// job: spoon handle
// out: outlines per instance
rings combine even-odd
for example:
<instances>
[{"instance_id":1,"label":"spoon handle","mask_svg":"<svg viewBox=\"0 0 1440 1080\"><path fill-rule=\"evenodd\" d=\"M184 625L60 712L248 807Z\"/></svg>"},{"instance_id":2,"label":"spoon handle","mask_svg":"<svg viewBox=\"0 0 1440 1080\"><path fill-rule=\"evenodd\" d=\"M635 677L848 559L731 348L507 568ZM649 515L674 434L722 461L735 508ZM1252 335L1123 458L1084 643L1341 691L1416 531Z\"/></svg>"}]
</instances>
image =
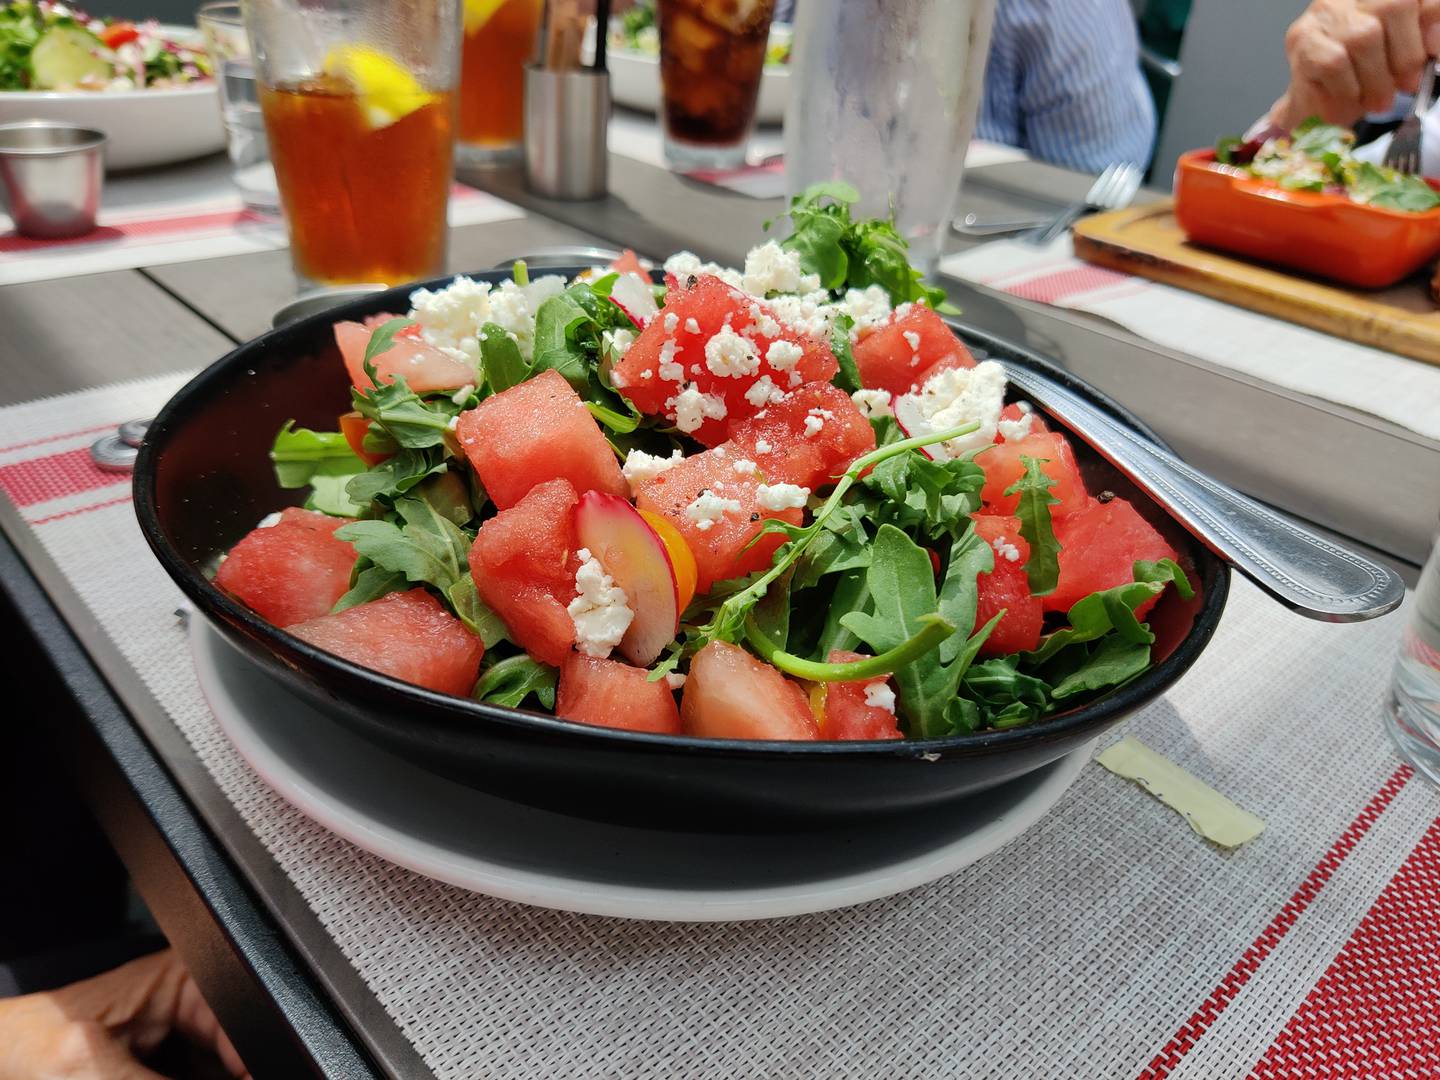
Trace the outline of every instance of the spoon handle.
<instances>
[{"instance_id":1,"label":"spoon handle","mask_svg":"<svg viewBox=\"0 0 1440 1080\"><path fill-rule=\"evenodd\" d=\"M1404 583L1393 571L1342 547L1184 463L1072 391L1036 370L1014 364L1006 366L1010 382L1059 417L1082 439L1151 496L1190 533L1288 607L1308 617L1333 622L1370 620L1396 608L1404 597Z\"/></svg>"}]
</instances>

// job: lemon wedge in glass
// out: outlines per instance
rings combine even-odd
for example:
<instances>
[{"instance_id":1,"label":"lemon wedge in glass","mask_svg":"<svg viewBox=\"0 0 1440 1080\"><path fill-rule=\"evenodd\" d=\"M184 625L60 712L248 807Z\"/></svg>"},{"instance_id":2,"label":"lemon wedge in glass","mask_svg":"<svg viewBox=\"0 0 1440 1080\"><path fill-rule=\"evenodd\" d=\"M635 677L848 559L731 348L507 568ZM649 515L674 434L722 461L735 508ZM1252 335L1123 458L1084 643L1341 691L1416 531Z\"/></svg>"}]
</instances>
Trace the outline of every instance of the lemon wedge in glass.
<instances>
[{"instance_id":1,"label":"lemon wedge in glass","mask_svg":"<svg viewBox=\"0 0 1440 1080\"><path fill-rule=\"evenodd\" d=\"M357 44L334 46L326 55L324 66L326 74L345 80L356 90L360 106L372 128L382 128L394 123L435 100L435 95L425 90L413 74L395 59L370 46Z\"/></svg>"},{"instance_id":2,"label":"lemon wedge in glass","mask_svg":"<svg viewBox=\"0 0 1440 1080\"><path fill-rule=\"evenodd\" d=\"M506 0L464 0L464 32L467 36L477 31L502 7Z\"/></svg>"}]
</instances>

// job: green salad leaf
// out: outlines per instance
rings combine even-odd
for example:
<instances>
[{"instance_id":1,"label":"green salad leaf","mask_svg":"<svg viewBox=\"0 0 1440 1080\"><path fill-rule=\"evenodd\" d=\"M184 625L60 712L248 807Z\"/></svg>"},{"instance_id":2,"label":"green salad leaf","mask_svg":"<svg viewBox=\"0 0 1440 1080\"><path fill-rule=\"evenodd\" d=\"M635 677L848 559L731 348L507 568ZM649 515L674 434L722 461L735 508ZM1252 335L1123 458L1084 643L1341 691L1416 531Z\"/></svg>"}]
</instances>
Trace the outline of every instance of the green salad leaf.
<instances>
[{"instance_id":1,"label":"green salad leaf","mask_svg":"<svg viewBox=\"0 0 1440 1080\"><path fill-rule=\"evenodd\" d=\"M485 666L471 696L476 700L508 707L518 707L533 694L544 709L554 709L555 691L558 675L557 670L522 653L498 660Z\"/></svg>"},{"instance_id":2,"label":"green salad leaf","mask_svg":"<svg viewBox=\"0 0 1440 1080\"><path fill-rule=\"evenodd\" d=\"M1062 547L1055 536L1049 507L1060 501L1048 491L1056 482L1043 471L1042 466L1049 460L1022 456L1021 461L1025 471L1021 478L1005 490L1005 495L1019 495L1017 512L1021 525L1021 534L1029 546L1030 552L1025 568L1032 595L1043 596L1055 591L1059 577L1058 555Z\"/></svg>"},{"instance_id":3,"label":"green salad leaf","mask_svg":"<svg viewBox=\"0 0 1440 1080\"><path fill-rule=\"evenodd\" d=\"M292 489L307 486L318 476L339 477L352 475L364 469L364 464L356 455L343 435L337 432L322 432L295 426L294 420L287 420L275 437L270 453L275 469L277 483L283 488Z\"/></svg>"},{"instance_id":4,"label":"green salad leaf","mask_svg":"<svg viewBox=\"0 0 1440 1080\"><path fill-rule=\"evenodd\" d=\"M459 527L435 503L408 494L396 500L395 508L400 520L362 520L343 526L335 534L338 539L351 542L359 554L381 569L401 573L412 583L427 583L445 594L468 569L468 554L473 537Z\"/></svg>"},{"instance_id":5,"label":"green salad leaf","mask_svg":"<svg viewBox=\"0 0 1440 1080\"><path fill-rule=\"evenodd\" d=\"M508 633L502 620L480 598L471 574L467 572L456 579L445 591L450 606L465 625L480 638L485 648L490 650L500 643L508 639Z\"/></svg>"}]
</instances>

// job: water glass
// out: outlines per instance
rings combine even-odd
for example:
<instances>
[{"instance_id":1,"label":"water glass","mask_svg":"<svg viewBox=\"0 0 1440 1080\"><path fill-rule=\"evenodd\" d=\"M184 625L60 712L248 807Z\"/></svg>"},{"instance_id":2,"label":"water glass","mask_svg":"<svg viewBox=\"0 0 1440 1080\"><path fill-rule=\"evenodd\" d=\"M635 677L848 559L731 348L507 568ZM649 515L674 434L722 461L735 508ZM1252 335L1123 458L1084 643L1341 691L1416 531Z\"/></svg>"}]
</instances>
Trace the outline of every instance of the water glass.
<instances>
[{"instance_id":1,"label":"water glass","mask_svg":"<svg viewBox=\"0 0 1440 1080\"><path fill-rule=\"evenodd\" d=\"M1437 542L1423 570L1415 594L1409 622L1405 630L1395 668L1386 719L1390 734L1401 754L1434 783L1440 786L1440 541Z\"/></svg>"},{"instance_id":2,"label":"water glass","mask_svg":"<svg viewBox=\"0 0 1440 1080\"><path fill-rule=\"evenodd\" d=\"M841 0L799 3L795 28L784 143L786 184L791 196L818 181L847 180L861 192L860 212L868 216L895 215L899 229L911 243L913 261L927 272L934 269L959 190L966 151L977 119L996 0Z\"/></svg>"},{"instance_id":3,"label":"water glass","mask_svg":"<svg viewBox=\"0 0 1440 1080\"><path fill-rule=\"evenodd\" d=\"M444 267L448 236L446 219L454 149L455 96L459 72L460 0L245 0L244 13L259 86L259 98L297 278L302 287L357 283L398 284L438 274Z\"/></svg>"},{"instance_id":4,"label":"water glass","mask_svg":"<svg viewBox=\"0 0 1440 1080\"><path fill-rule=\"evenodd\" d=\"M229 156L233 167L233 179L246 205L266 213L278 212L279 199L258 97L258 86L246 36L240 3L223 1L204 4L197 12L197 23L202 32L217 74Z\"/></svg>"},{"instance_id":5,"label":"water glass","mask_svg":"<svg viewBox=\"0 0 1440 1080\"><path fill-rule=\"evenodd\" d=\"M753 126L775 0L735 0L727 4L706 0L657 0L665 158L671 166L680 170L737 168L745 163L747 143ZM818 1L803 6L824 8L828 5Z\"/></svg>"}]
</instances>

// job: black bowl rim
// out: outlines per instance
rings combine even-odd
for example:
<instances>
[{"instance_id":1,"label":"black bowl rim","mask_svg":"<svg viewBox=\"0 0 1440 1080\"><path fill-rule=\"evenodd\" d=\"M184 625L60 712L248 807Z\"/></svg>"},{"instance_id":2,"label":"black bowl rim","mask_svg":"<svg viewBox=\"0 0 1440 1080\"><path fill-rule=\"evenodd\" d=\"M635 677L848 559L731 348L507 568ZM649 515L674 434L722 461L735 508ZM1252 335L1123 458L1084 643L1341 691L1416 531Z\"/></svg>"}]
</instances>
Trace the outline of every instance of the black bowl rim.
<instances>
[{"instance_id":1,"label":"black bowl rim","mask_svg":"<svg viewBox=\"0 0 1440 1080\"><path fill-rule=\"evenodd\" d=\"M171 545L160 524L156 495L157 467L169 431L194 396L227 379L256 352L263 352L316 325L392 309L418 288L442 288L461 275L449 274L371 294L271 330L242 344L201 371L169 399L151 423L136 462L133 484L136 515L148 544L168 574L207 617L240 630L279 656L290 654L300 669L317 668L326 673L326 684L353 687L357 699L367 686L416 702L416 723L442 719L471 728L477 717L513 728L585 741L603 749L643 749L720 756L765 757L922 758L928 760L976 757L1069 739L1089 728L1100 734L1114 721L1158 697L1189 669L1212 638L1229 593L1230 566L1197 545L1199 557L1213 561L1215 572L1188 634L1166 658L1130 682L1097 699L1029 725L1005 730L927 739L855 741L779 741L718 739L636 732L577 723L541 713L485 703L429 690L344 660L271 625L214 586ZM1034 352L950 317L945 321L968 342L1002 355L1002 361L1029 364L1103 405L1158 444L1166 445L1153 430L1108 396ZM508 268L466 274L475 281L508 280ZM586 267L545 267L545 273L572 277Z\"/></svg>"}]
</instances>

